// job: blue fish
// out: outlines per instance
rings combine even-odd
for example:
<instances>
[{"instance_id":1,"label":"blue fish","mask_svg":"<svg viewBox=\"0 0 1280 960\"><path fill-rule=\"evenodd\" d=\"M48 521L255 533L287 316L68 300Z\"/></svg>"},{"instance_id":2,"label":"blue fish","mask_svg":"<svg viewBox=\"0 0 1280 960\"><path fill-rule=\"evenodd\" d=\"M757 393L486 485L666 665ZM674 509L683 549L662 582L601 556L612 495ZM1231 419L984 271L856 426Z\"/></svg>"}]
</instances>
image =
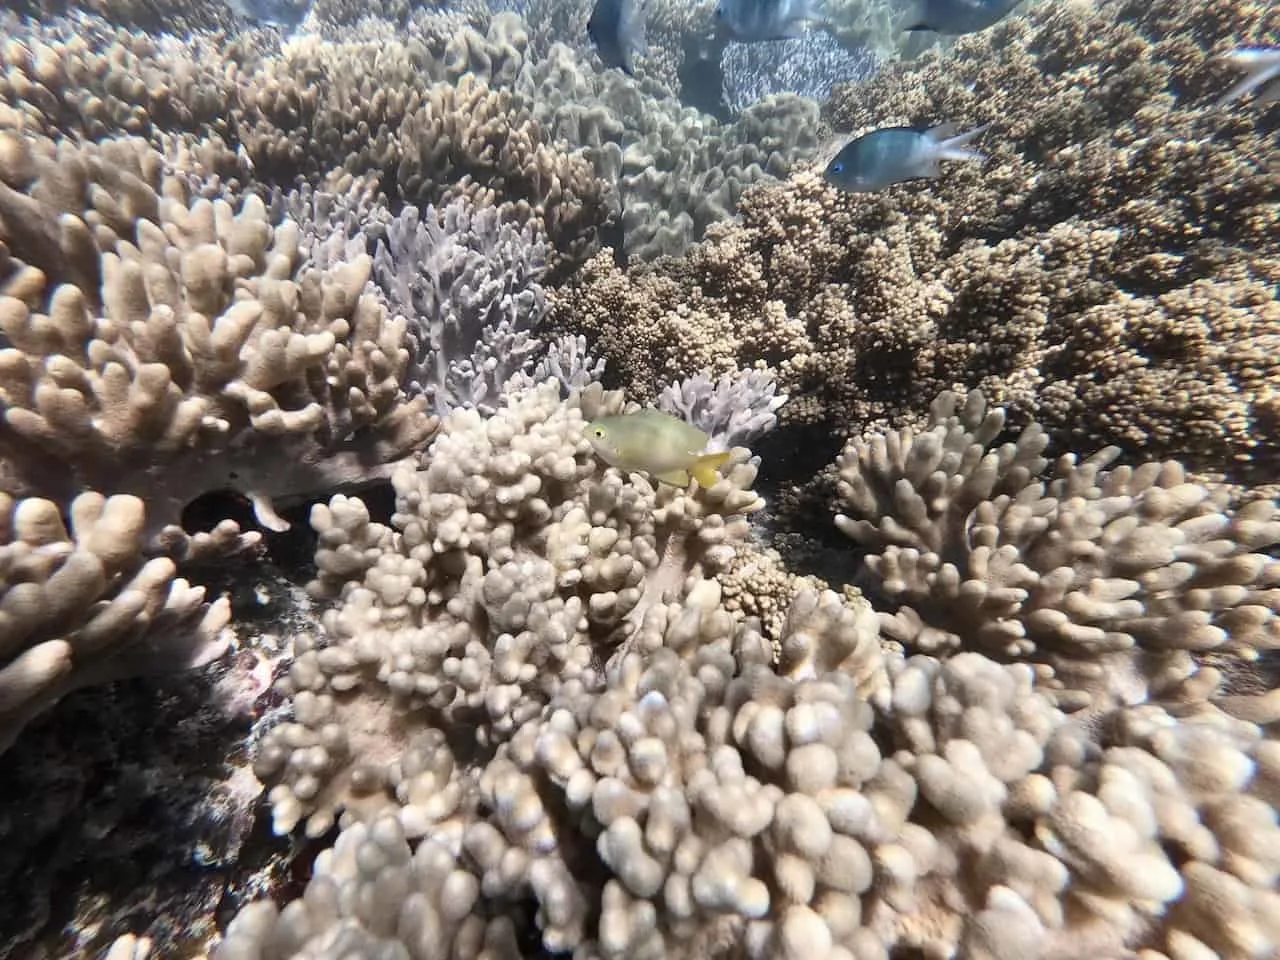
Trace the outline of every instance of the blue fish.
<instances>
[{"instance_id":1,"label":"blue fish","mask_svg":"<svg viewBox=\"0 0 1280 960\"><path fill-rule=\"evenodd\" d=\"M958 35L981 31L993 25L1007 15L1020 0L917 0L906 22L905 31L931 31L948 35Z\"/></svg>"},{"instance_id":2,"label":"blue fish","mask_svg":"<svg viewBox=\"0 0 1280 960\"><path fill-rule=\"evenodd\" d=\"M804 35L806 21L826 22L827 18L817 7L818 0L719 0L714 11L717 33L723 37L740 42L756 42L796 38Z\"/></svg>"},{"instance_id":3,"label":"blue fish","mask_svg":"<svg viewBox=\"0 0 1280 960\"><path fill-rule=\"evenodd\" d=\"M1280 82L1273 82L1280 78L1280 47L1272 46L1238 47L1224 55L1221 59L1246 72L1246 76L1230 89L1216 103L1221 106L1246 96L1255 90L1259 91L1257 100L1261 104L1280 99Z\"/></svg>"},{"instance_id":4,"label":"blue fish","mask_svg":"<svg viewBox=\"0 0 1280 960\"><path fill-rule=\"evenodd\" d=\"M644 0L597 0L587 25L587 31L603 63L608 67L618 68L628 75L634 75L634 55L647 55L647 48Z\"/></svg>"},{"instance_id":5,"label":"blue fish","mask_svg":"<svg viewBox=\"0 0 1280 960\"><path fill-rule=\"evenodd\" d=\"M988 128L987 124L956 136L954 124L944 124L927 130L905 127L880 128L848 142L829 163L823 174L827 181L844 190L852 192L875 192L904 181L938 176L940 160L984 161L985 155L965 148L969 142Z\"/></svg>"}]
</instances>

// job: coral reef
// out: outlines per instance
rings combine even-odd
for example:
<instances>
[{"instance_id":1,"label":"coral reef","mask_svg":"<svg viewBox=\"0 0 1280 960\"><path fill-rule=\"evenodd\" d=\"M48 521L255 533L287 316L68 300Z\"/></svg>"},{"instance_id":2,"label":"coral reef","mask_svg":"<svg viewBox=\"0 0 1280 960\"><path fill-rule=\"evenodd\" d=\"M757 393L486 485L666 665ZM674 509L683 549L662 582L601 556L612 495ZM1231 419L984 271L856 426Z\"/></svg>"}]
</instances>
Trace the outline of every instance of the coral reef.
<instances>
[{"instance_id":1,"label":"coral reef","mask_svg":"<svg viewBox=\"0 0 1280 960\"><path fill-rule=\"evenodd\" d=\"M1280 954L1280 503L1280 352L1276 103L1214 104L1234 78L1219 54L1275 35L1280 14L1265 5L1041 4L814 103L830 83L934 41L900 37L882 0L832 0L824 28L795 43L724 52L729 122L692 107L721 93L710 0L649 4L650 50L634 77L602 68L582 28L591 0L520 0L514 13L480 2L315 0L299 27L252 26L225 5L171 0L49 2L0 22L0 615L0 875L20 889L0 907L0 943L37 955L213 955L219 960L368 957L1072 960L1098 958L1263 960ZM831 131L941 122L984 124L987 161L871 195L841 195L819 175ZM715 482L680 488L608 467L593 454L584 424L640 403L682 415L730 455ZM819 500L820 527L792 524L799 495ZM254 629L254 610L279 602L271 637ZM290 555L288 585L262 574ZM270 536L239 527L250 506ZM146 674L205 665L162 684Z\"/></svg>"},{"instance_id":2,"label":"coral reef","mask_svg":"<svg viewBox=\"0 0 1280 960\"><path fill-rule=\"evenodd\" d=\"M509 378L531 365L544 346L530 334L545 314L545 294L539 281L547 274L548 245L530 222L521 229L503 221L499 207L477 205L464 195L442 209L407 207L385 227L385 241L378 241L373 273L393 315L406 318L408 342L412 357L409 377L412 393L425 392L441 415L461 404L492 413Z\"/></svg>"},{"instance_id":3,"label":"coral reef","mask_svg":"<svg viewBox=\"0 0 1280 960\"><path fill-rule=\"evenodd\" d=\"M366 23L330 39L314 33L271 42L259 32L237 33L227 44L198 33L187 44L125 30L97 21L34 28L29 42L0 50L0 127L101 136L121 129L145 137L168 152L176 138L208 171L286 188L299 176L377 173L393 204L443 205L459 193L504 209L504 217L524 223L535 217L567 270L595 252L600 229L622 209L627 251L641 257L677 252L715 221L729 215L745 184L784 173L818 143L816 104L792 95L749 109L729 127L667 98L665 87L642 90L618 74L599 75L570 47L557 43L543 59L530 57L527 27L517 15L466 13L419 12L395 33Z\"/></svg>"},{"instance_id":4,"label":"coral reef","mask_svg":"<svg viewBox=\"0 0 1280 960\"><path fill-rule=\"evenodd\" d=\"M1279 326L1275 105L1221 111L1212 102L1232 81L1216 54L1280 30L1274 7L1204 8L1161 2L1039 6L957 43L956 55L892 64L867 84L835 95L825 114L843 131L896 123L993 124L980 143L990 163L957 165L939 177L870 195L839 194L812 171L750 190L740 201L742 224L710 227L706 242L681 260L623 272L601 257L552 299L552 323L585 334L621 386L648 400L670 379L708 368L714 375L764 360L778 371L780 389L792 397L781 420L840 433L849 424L887 424L910 406L921 421L930 399L943 389L978 387L1020 423L1038 420L1063 450L1118 446L1131 458L1174 457L1190 467L1270 482L1280 471L1275 330Z\"/></svg>"},{"instance_id":5,"label":"coral reef","mask_svg":"<svg viewBox=\"0 0 1280 960\"><path fill-rule=\"evenodd\" d=\"M325 621L328 642L305 643L284 684L296 715L265 738L256 769L269 782L277 829L324 833L338 816L343 829L318 859L304 895L282 906L263 899L238 912L216 960L402 951L463 957L528 956L544 951L599 956L885 957L895 952L1045 960L1095 954L1267 956L1280 946L1275 879L1280 873L1280 746L1257 725L1200 702L1177 716L1157 704L1100 703L1089 722L1065 715L1030 664L1000 664L977 652L909 655L879 639L878 618L866 601L801 587L790 599L776 645L724 606L720 578L731 571L751 469L739 465L720 490L697 494L655 490L588 462L581 447L582 404L616 404L598 390L560 402L553 384L520 395L488 421L462 410L445 419L425 471L397 474L398 506L392 529L371 523L358 501L337 498L312 516L321 537L317 591L342 597ZM984 459L958 420L940 429L970 488L1021 475L1038 455L1036 435ZM962 418L995 432L977 399ZM662 528L683 515L675 538Z\"/></svg>"},{"instance_id":6,"label":"coral reef","mask_svg":"<svg viewBox=\"0 0 1280 960\"><path fill-rule=\"evenodd\" d=\"M1111 448L1084 459L1063 455L1048 472L1047 435L1033 422L1011 443L994 445L1005 424L1004 410L990 409L976 390L963 399L946 392L935 400L926 429L887 432L851 442L840 459L840 493L846 513L836 516L837 526L868 552L865 562L878 592L899 610L882 616L886 634L914 651L976 650L996 660L1028 660L1038 665L1037 683L1062 709L1100 711L1118 703L1213 701L1262 723L1280 723L1280 703L1229 695L1256 670L1258 659L1280 650L1280 505L1262 498L1235 508L1227 492L1189 481L1181 464L1173 461L1108 468L1119 452Z\"/></svg>"},{"instance_id":7,"label":"coral reef","mask_svg":"<svg viewBox=\"0 0 1280 960\"><path fill-rule=\"evenodd\" d=\"M299 268L299 228L288 221L272 228L263 203L251 194L237 212L227 200L185 202L179 181L160 182L160 157L134 141L78 147L5 135L1 149L9 163L0 174L0 207L5 211L0 239L28 262L12 261L0 303L0 323L7 345L0 353L0 487L14 495L36 493L66 503L83 489L144 497L150 531L179 556L192 547L180 526L182 509L203 493L229 488L247 496L264 526L283 528L274 503L281 497L303 497L376 476L426 442L435 426L423 398L409 399L404 383L409 364L404 318L390 318L376 298L363 292L373 266L367 254L325 272Z\"/></svg>"}]
</instances>

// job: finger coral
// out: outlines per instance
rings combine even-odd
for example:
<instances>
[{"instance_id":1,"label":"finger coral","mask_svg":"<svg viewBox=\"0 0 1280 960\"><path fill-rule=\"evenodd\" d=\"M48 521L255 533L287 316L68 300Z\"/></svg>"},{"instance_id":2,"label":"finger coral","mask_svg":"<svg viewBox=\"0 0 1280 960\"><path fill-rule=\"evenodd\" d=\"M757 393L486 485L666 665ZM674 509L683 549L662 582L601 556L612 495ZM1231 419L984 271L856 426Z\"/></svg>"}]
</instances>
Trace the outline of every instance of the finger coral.
<instances>
[{"instance_id":1,"label":"finger coral","mask_svg":"<svg viewBox=\"0 0 1280 960\"><path fill-rule=\"evenodd\" d=\"M282 527L273 501L375 476L425 442L435 427L422 399L409 400L404 381L409 362L403 318L393 319L365 288L373 266L367 254L323 272L299 267L299 229L289 221L272 227L262 201L249 195L237 211L225 200L190 202L159 191L159 158L137 144L136 174L112 169L104 161L131 149L53 146L5 136L5 194L28 218L3 217L0 238L28 262L15 269L0 300L0 328L7 344L0 352L0 479L14 496L35 492L66 504L83 489L140 495L147 500L149 530L180 554L191 545L179 526L183 507L203 493L229 488L248 496L265 526ZM110 196L103 182L129 188ZM49 238L46 246L30 239L36 233Z\"/></svg>"},{"instance_id":2,"label":"finger coral","mask_svg":"<svg viewBox=\"0 0 1280 960\"><path fill-rule=\"evenodd\" d=\"M318 591L342 598L326 621L328 643L306 642L284 685L296 712L264 739L257 769L272 785L277 830L303 819L311 836L327 830L341 807L342 831L318 859L305 895L282 906L266 900L246 905L229 925L217 960L408 950L424 956L527 956L537 950L593 956L885 957L898 952L1039 960L1143 951L1218 950L1223 957L1263 957L1280 946L1275 880L1280 870L1280 754L1261 728L1205 705L1179 720L1157 705L1102 705L1089 725L1062 713L1030 664L1000 664L976 652L908 656L879 640L873 611L831 593L801 588L790 601L776 650L756 627L723 607L724 563L654 562L673 509L702 521L683 530L707 560L742 534L686 493L656 491L587 462L576 441L585 415L577 404L616 404L596 391L560 403L553 384L517 398L487 422L468 410L447 417L425 471L398 474L398 512L391 528L372 523L359 502L337 498L312 517L321 538ZM725 506L752 501L729 477ZM1230 928L1214 920L1214 903L1232 904ZM610 566L621 582L601 583Z\"/></svg>"},{"instance_id":3,"label":"finger coral","mask_svg":"<svg viewBox=\"0 0 1280 960\"><path fill-rule=\"evenodd\" d=\"M374 258L374 275L394 315L406 318L412 361L408 376L410 390L428 395L438 412L445 413L459 404L492 412L509 377L531 365L544 348L532 334L545 312L545 295L540 282L547 270L548 248L544 237L528 222L522 229L504 221L499 207L477 205L463 195L441 209L407 207L385 227L385 241L379 241Z\"/></svg>"},{"instance_id":4,"label":"finger coral","mask_svg":"<svg viewBox=\"0 0 1280 960\"><path fill-rule=\"evenodd\" d=\"M340 808L377 809L398 796L410 818L429 817L431 788L425 767L420 784L404 782L399 758L385 753L388 737L416 756L421 747L411 718L425 710L443 731L464 720L473 726L478 749L507 739L523 719L535 714L561 686L593 685L603 659L637 629L647 615L727 565L745 531L744 515L759 508L760 501L748 488L755 469L738 463L718 485L691 495L603 469L583 435L585 424L600 413L620 410L621 398L593 388L564 402L555 383L513 397L487 421L472 409L459 409L446 418L421 470L401 469L393 477L398 503L391 528L372 522L361 501L341 497L314 509L312 522L320 536L314 592L343 601L326 619L327 643L302 646L288 678L298 706L296 723L275 727L264 744L257 772L273 786L276 828L286 832L305 816L309 833L324 833Z\"/></svg>"},{"instance_id":5,"label":"finger coral","mask_svg":"<svg viewBox=\"0 0 1280 960\"><path fill-rule=\"evenodd\" d=\"M1216 490L1191 481L1176 461L1109 468L1117 452L1109 449L1082 460L1067 454L1049 468L1046 433L1034 422L1009 443L995 445L1005 423L1004 410L989 408L976 390L963 399L948 392L937 397L925 429L891 431L850 442L839 461L842 512L836 525L868 552L865 561L877 591L899 610L884 616L886 633L910 649L934 653L968 648L998 660L1025 660L1037 664L1039 685L1065 709L1103 709L1116 703L1215 698L1225 670L1247 671L1259 657L1280 650L1280 562L1272 554L1280 541L1280 507L1262 498L1235 508Z\"/></svg>"},{"instance_id":6,"label":"finger coral","mask_svg":"<svg viewBox=\"0 0 1280 960\"><path fill-rule=\"evenodd\" d=\"M175 563L166 557L146 558L146 507L137 496L82 493L69 504L70 530L64 524L58 503L38 498L17 499L0 493L0 754L9 747L26 723L76 688L128 676L195 666L216 658L226 649L230 608L226 597L205 605L205 590L177 577Z\"/></svg>"}]
</instances>

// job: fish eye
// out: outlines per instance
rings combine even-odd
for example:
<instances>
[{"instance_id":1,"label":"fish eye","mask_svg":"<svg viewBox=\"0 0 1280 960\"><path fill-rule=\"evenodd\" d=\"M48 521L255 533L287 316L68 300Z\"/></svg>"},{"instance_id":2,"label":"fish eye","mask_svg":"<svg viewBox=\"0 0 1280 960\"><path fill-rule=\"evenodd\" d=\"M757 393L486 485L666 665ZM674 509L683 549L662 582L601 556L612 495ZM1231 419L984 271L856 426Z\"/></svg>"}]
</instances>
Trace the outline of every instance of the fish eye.
<instances>
[{"instance_id":1,"label":"fish eye","mask_svg":"<svg viewBox=\"0 0 1280 960\"><path fill-rule=\"evenodd\" d=\"M836 162L831 165L831 170L835 173L842 173L844 168L842 162Z\"/></svg>"},{"instance_id":2,"label":"fish eye","mask_svg":"<svg viewBox=\"0 0 1280 960\"><path fill-rule=\"evenodd\" d=\"M593 430L593 435L598 439L604 438L605 432L602 428L598 427Z\"/></svg>"},{"instance_id":3,"label":"fish eye","mask_svg":"<svg viewBox=\"0 0 1280 960\"><path fill-rule=\"evenodd\" d=\"M725 12L723 4L717 4L714 10L714 16L718 19L723 19L725 15Z\"/></svg>"}]
</instances>

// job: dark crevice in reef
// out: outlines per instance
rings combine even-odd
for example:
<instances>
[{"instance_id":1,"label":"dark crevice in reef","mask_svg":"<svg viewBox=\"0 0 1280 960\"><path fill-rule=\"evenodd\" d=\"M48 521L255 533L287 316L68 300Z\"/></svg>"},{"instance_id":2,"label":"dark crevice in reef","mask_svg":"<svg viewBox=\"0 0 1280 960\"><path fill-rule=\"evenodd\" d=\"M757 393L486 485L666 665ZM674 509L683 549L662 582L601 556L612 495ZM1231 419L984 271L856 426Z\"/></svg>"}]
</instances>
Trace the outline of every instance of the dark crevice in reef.
<instances>
[{"instance_id":1,"label":"dark crevice in reef","mask_svg":"<svg viewBox=\"0 0 1280 960\"><path fill-rule=\"evenodd\" d=\"M680 86L679 100L683 106L694 108L712 116L725 124L735 119L723 99L724 78L721 68L721 55L728 41L698 37L686 37L683 42L683 55L678 75Z\"/></svg>"}]
</instances>

